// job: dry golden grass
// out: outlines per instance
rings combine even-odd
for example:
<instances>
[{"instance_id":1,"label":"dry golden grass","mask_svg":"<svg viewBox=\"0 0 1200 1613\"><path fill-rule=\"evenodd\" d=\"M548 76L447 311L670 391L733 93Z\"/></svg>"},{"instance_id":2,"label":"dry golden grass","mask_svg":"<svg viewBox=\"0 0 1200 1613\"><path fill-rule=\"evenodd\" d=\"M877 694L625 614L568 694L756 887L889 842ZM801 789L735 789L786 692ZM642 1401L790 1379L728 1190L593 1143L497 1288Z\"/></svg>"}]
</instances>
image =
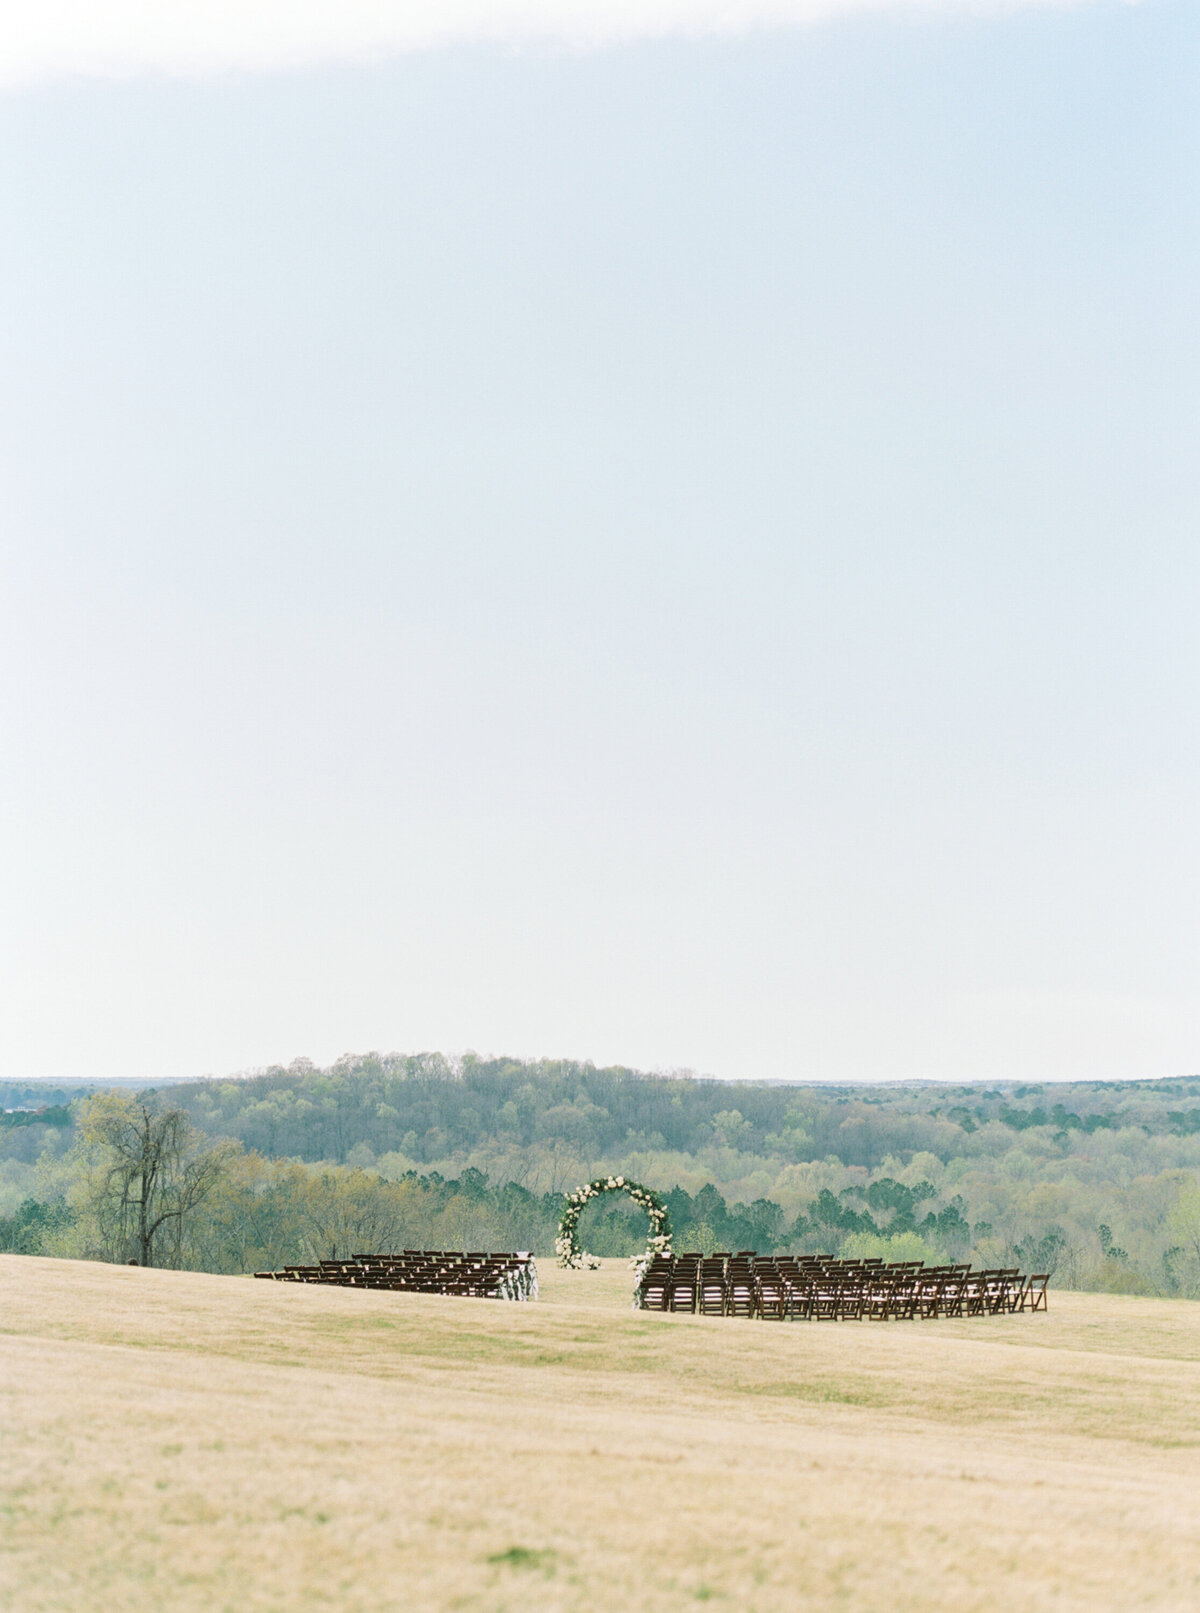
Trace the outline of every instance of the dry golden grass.
<instances>
[{"instance_id":1,"label":"dry golden grass","mask_svg":"<svg viewBox=\"0 0 1200 1613\"><path fill-rule=\"evenodd\" d=\"M781 1325L633 1314L623 1265L588 1274L543 1269L543 1302L534 1306L372 1294L0 1255L0 1605L24 1613L189 1613L193 1610L479 1610L675 1610L707 1601L741 1610L1189 1610L1200 1608L1200 1306L1117 1297L1052 1294L1049 1315L917 1324Z\"/></svg>"}]
</instances>

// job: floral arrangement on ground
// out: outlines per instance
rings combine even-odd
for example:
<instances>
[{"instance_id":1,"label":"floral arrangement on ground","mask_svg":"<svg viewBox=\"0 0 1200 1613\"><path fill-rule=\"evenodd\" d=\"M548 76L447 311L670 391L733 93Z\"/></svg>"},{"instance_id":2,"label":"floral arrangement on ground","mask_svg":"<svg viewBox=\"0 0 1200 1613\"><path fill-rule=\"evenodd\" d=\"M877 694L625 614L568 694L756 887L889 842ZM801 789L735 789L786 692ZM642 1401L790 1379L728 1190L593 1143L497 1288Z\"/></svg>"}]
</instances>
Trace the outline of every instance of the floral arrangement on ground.
<instances>
[{"instance_id":1,"label":"floral arrangement on ground","mask_svg":"<svg viewBox=\"0 0 1200 1613\"><path fill-rule=\"evenodd\" d=\"M630 1264L639 1280L653 1257L671 1252L671 1226L667 1207L655 1192L643 1184L630 1181L621 1175L597 1178L566 1196L565 1206L555 1241L555 1250L561 1266L572 1269L596 1269L600 1263L597 1258L579 1247L577 1235L580 1216L588 1203L608 1192L624 1192L648 1214L650 1225L646 1249L632 1258Z\"/></svg>"}]
</instances>

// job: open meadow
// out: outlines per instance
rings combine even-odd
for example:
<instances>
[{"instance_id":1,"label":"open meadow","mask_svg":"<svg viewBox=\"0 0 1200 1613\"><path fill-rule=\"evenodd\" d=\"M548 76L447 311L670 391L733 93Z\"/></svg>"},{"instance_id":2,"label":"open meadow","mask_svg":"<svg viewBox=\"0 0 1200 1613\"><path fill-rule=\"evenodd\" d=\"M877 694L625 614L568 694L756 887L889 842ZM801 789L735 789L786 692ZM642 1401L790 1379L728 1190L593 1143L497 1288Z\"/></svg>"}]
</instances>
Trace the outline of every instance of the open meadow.
<instances>
[{"instance_id":1,"label":"open meadow","mask_svg":"<svg viewBox=\"0 0 1200 1613\"><path fill-rule=\"evenodd\" d=\"M0 1260L0 1605L20 1613L301 1610L675 1610L705 1602L766 1613L787 1609L1191 1609L1200 1605L1200 1304L1051 1292L1049 1314L907 1324L743 1322L631 1312L624 1262L590 1273L542 1268L542 1302L529 1305L261 1283L243 1279L4 1255Z\"/></svg>"}]
</instances>

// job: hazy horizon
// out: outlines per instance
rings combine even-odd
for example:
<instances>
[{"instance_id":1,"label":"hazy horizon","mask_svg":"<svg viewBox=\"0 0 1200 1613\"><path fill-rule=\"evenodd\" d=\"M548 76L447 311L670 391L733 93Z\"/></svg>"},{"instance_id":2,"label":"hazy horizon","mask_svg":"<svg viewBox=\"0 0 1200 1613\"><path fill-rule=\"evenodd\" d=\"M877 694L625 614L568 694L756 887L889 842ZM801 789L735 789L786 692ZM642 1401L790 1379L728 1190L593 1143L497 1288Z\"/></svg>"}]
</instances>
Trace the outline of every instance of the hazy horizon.
<instances>
[{"instance_id":1,"label":"hazy horizon","mask_svg":"<svg viewBox=\"0 0 1200 1613\"><path fill-rule=\"evenodd\" d=\"M29 1077L0 1077L0 1086L45 1086L57 1089L76 1088L131 1087L142 1089L200 1083L248 1081L308 1069L324 1070L346 1062L353 1063L379 1058L386 1060L416 1057L444 1057L454 1065L470 1057L485 1063L516 1060L518 1056L501 1053L481 1054L471 1049L453 1052L429 1049L410 1054L398 1050L346 1053L324 1065L299 1054L293 1059L229 1071L159 1077L111 1076L106 1078L37 1076ZM1048 1078L1032 1082L1014 1076L972 1081L946 1077L869 1078L849 1079L754 1076L727 1076L684 1068L641 1069L628 1066L614 1066L637 1078L683 1080L721 1084L757 1084L769 1086L883 1088L939 1086L1043 1090L1062 1087L1162 1084L1197 1080L1198 1072L1182 1072L1174 1075L1138 1077L1095 1083L1083 1078L1073 1081ZM545 1055L545 1063L605 1068L590 1060L570 1058L566 1055Z\"/></svg>"}]
</instances>

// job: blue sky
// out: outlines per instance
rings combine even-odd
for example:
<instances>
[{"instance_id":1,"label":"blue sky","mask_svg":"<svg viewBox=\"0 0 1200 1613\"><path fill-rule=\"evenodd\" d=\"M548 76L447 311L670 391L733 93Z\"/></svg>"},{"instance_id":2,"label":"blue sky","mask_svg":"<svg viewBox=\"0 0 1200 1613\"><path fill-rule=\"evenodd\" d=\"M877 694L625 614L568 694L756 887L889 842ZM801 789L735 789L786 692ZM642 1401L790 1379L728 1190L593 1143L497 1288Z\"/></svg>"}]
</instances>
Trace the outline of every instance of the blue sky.
<instances>
[{"instance_id":1,"label":"blue sky","mask_svg":"<svg viewBox=\"0 0 1200 1613\"><path fill-rule=\"evenodd\" d=\"M363 1049L469 1048L774 1078L1118 1078L1198 1068L1197 335L1200 14L1187 3L1071 7L840 11L813 22L569 47L542 37L477 40L349 59L344 42L252 61L170 54L67 72L42 40L0 96L0 351L5 954L0 1075L68 1078L202 1074Z\"/></svg>"}]
</instances>

